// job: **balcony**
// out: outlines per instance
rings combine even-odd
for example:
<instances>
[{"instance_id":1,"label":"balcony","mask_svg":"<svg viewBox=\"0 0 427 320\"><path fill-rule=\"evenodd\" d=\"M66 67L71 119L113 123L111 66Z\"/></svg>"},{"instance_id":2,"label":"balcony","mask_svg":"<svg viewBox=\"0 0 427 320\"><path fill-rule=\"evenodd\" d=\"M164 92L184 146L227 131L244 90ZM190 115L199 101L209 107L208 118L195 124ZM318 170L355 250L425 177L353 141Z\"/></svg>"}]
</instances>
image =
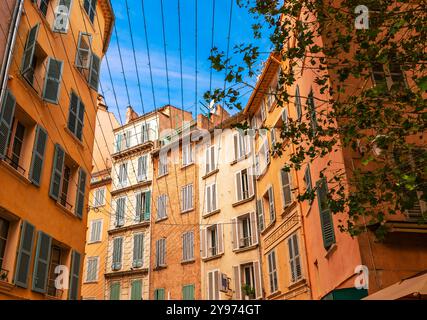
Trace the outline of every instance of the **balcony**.
<instances>
[{"instance_id":1,"label":"balcony","mask_svg":"<svg viewBox=\"0 0 427 320\"><path fill-rule=\"evenodd\" d=\"M239 248L244 248L248 247L252 245L252 241L250 236L242 238L239 241Z\"/></svg>"}]
</instances>

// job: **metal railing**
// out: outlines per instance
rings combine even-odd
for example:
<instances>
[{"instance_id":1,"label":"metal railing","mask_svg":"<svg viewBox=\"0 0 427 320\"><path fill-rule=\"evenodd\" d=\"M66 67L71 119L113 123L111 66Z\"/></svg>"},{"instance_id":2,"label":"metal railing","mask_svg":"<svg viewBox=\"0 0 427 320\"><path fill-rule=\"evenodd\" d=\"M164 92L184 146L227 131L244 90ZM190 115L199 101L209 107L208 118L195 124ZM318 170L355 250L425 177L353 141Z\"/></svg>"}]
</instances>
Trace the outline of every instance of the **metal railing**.
<instances>
[{"instance_id":1,"label":"metal railing","mask_svg":"<svg viewBox=\"0 0 427 320\"><path fill-rule=\"evenodd\" d=\"M9 270L3 269L4 268L0 268L0 281L8 282L8 280Z\"/></svg>"},{"instance_id":2,"label":"metal railing","mask_svg":"<svg viewBox=\"0 0 427 320\"><path fill-rule=\"evenodd\" d=\"M7 156L4 156L4 161L7 163L21 174L24 175L26 171L23 167L19 165L16 161L11 158Z\"/></svg>"}]
</instances>

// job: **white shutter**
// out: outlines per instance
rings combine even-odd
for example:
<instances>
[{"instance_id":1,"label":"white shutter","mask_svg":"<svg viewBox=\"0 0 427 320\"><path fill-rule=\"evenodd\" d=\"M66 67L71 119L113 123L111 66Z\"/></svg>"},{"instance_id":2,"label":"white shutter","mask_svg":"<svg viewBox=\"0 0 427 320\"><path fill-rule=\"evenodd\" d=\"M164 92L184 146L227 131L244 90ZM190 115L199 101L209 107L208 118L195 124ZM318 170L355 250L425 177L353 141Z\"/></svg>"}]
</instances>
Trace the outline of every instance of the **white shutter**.
<instances>
[{"instance_id":1,"label":"white shutter","mask_svg":"<svg viewBox=\"0 0 427 320\"><path fill-rule=\"evenodd\" d=\"M260 263L257 261L253 262L254 277L255 287L255 295L256 299L262 299L262 280Z\"/></svg>"},{"instance_id":2,"label":"white shutter","mask_svg":"<svg viewBox=\"0 0 427 320\"><path fill-rule=\"evenodd\" d=\"M242 181L242 175L240 170L239 172L237 172L235 176L236 186L236 195L237 201L241 201L243 198Z\"/></svg>"},{"instance_id":3,"label":"white shutter","mask_svg":"<svg viewBox=\"0 0 427 320\"><path fill-rule=\"evenodd\" d=\"M241 300L242 298L242 286L241 277L240 266L233 266L233 273L234 281L235 299L237 300Z\"/></svg>"},{"instance_id":4,"label":"white shutter","mask_svg":"<svg viewBox=\"0 0 427 320\"><path fill-rule=\"evenodd\" d=\"M273 187L271 186L268 190L269 203L270 221L274 221L275 219L275 213L274 196Z\"/></svg>"},{"instance_id":5,"label":"white shutter","mask_svg":"<svg viewBox=\"0 0 427 320\"><path fill-rule=\"evenodd\" d=\"M250 220L251 234L252 240L251 238L252 244L253 245L258 244L258 234L257 221L257 217L255 212L251 212L250 215Z\"/></svg>"},{"instance_id":6,"label":"white shutter","mask_svg":"<svg viewBox=\"0 0 427 320\"><path fill-rule=\"evenodd\" d=\"M207 228L205 227L200 229L200 241L201 255L202 259L206 258L207 256Z\"/></svg>"},{"instance_id":7,"label":"white shutter","mask_svg":"<svg viewBox=\"0 0 427 320\"><path fill-rule=\"evenodd\" d=\"M232 221L232 232L233 246L233 250L235 250L239 249L239 235L238 237L239 231L239 225L238 220L237 218L233 218Z\"/></svg>"},{"instance_id":8,"label":"white shutter","mask_svg":"<svg viewBox=\"0 0 427 320\"><path fill-rule=\"evenodd\" d=\"M224 253L224 242L223 229L223 225L222 223L218 223L217 226L217 253L220 254Z\"/></svg>"}]
</instances>

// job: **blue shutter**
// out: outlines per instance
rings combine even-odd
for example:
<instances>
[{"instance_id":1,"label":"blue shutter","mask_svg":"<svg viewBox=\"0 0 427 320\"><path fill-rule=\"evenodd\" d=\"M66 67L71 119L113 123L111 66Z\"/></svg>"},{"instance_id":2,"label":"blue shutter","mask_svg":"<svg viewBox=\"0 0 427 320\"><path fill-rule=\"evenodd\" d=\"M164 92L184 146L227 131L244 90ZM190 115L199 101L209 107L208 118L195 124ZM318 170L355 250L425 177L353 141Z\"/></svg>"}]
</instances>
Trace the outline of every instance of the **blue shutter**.
<instances>
[{"instance_id":1,"label":"blue shutter","mask_svg":"<svg viewBox=\"0 0 427 320\"><path fill-rule=\"evenodd\" d=\"M120 300L120 282L114 282L110 284L110 300Z\"/></svg>"},{"instance_id":2,"label":"blue shutter","mask_svg":"<svg viewBox=\"0 0 427 320\"><path fill-rule=\"evenodd\" d=\"M44 86L43 93L43 99L51 103L57 104L59 100L59 93L63 66L63 62L59 60L53 58L49 58L47 66Z\"/></svg>"},{"instance_id":3,"label":"blue shutter","mask_svg":"<svg viewBox=\"0 0 427 320\"><path fill-rule=\"evenodd\" d=\"M17 262L15 272L15 285L24 288L28 288L28 277L30 266L32 259L32 250L33 246L34 238L35 227L31 224L24 220L21 226L21 232L19 249L17 255Z\"/></svg>"},{"instance_id":4,"label":"blue shutter","mask_svg":"<svg viewBox=\"0 0 427 320\"><path fill-rule=\"evenodd\" d=\"M151 191L147 191L146 193L145 191L145 202L144 219L146 221L150 221L151 209Z\"/></svg>"},{"instance_id":5,"label":"blue shutter","mask_svg":"<svg viewBox=\"0 0 427 320\"><path fill-rule=\"evenodd\" d=\"M79 106L77 116L76 129L75 134L78 139L82 141L83 135L84 117L85 107L82 101L80 99L79 101Z\"/></svg>"},{"instance_id":6,"label":"blue shutter","mask_svg":"<svg viewBox=\"0 0 427 320\"><path fill-rule=\"evenodd\" d=\"M42 293L46 293L46 289L49 271L49 267L50 257L52 238L48 235L39 230L38 234L37 247L33 273L32 290L36 292Z\"/></svg>"},{"instance_id":7,"label":"blue shutter","mask_svg":"<svg viewBox=\"0 0 427 320\"><path fill-rule=\"evenodd\" d=\"M49 195L55 200L58 201L59 198L62 179L63 167L64 167L65 153L61 146L58 144L56 144L55 147L54 159L53 163L51 179Z\"/></svg>"},{"instance_id":8,"label":"blue shutter","mask_svg":"<svg viewBox=\"0 0 427 320\"><path fill-rule=\"evenodd\" d=\"M133 267L138 268L142 267L143 265L143 261L144 241L144 233L134 234L133 261Z\"/></svg>"},{"instance_id":9,"label":"blue shutter","mask_svg":"<svg viewBox=\"0 0 427 320\"><path fill-rule=\"evenodd\" d=\"M317 191L318 203L320 215L320 220L321 224L323 241L325 249L330 249L331 245L335 243L335 236L333 222L331 213L328 204L327 195L328 191L327 186L327 182L325 178L323 178L316 183Z\"/></svg>"},{"instance_id":10,"label":"blue shutter","mask_svg":"<svg viewBox=\"0 0 427 320\"><path fill-rule=\"evenodd\" d=\"M84 207L85 201L84 203L85 197L85 193L86 177L87 175L85 171L81 168L80 167L79 174L78 187L76 200L75 213L81 220L83 216Z\"/></svg>"},{"instance_id":11,"label":"blue shutter","mask_svg":"<svg viewBox=\"0 0 427 320\"><path fill-rule=\"evenodd\" d=\"M68 123L68 128L71 132L75 134L76 130L76 123L78 110L79 100L78 96L73 92L72 91L70 98L69 112Z\"/></svg>"},{"instance_id":12,"label":"blue shutter","mask_svg":"<svg viewBox=\"0 0 427 320\"><path fill-rule=\"evenodd\" d=\"M70 282L68 294L68 299L71 300L76 300L79 298L78 297L80 278L81 255L81 254L76 251L73 250L72 253L71 269L70 276Z\"/></svg>"},{"instance_id":13,"label":"blue shutter","mask_svg":"<svg viewBox=\"0 0 427 320\"><path fill-rule=\"evenodd\" d=\"M32 68L36 43L38 35L39 29L40 24L36 24L31 30L30 28L27 38L22 60L21 67L21 73L24 74L31 70Z\"/></svg>"},{"instance_id":14,"label":"blue shutter","mask_svg":"<svg viewBox=\"0 0 427 320\"><path fill-rule=\"evenodd\" d=\"M131 300L142 300L142 280L133 280L131 283Z\"/></svg>"},{"instance_id":15,"label":"blue shutter","mask_svg":"<svg viewBox=\"0 0 427 320\"><path fill-rule=\"evenodd\" d=\"M46 146L47 138L47 133L42 127L38 125L36 131L36 135L33 148L31 164L30 170L29 177L33 184L40 187L42 169L44 160Z\"/></svg>"},{"instance_id":16,"label":"blue shutter","mask_svg":"<svg viewBox=\"0 0 427 320\"><path fill-rule=\"evenodd\" d=\"M100 58L97 56L93 54L92 53L91 59L89 77L88 82L90 86L91 87L95 90L97 91L98 90L99 80L100 62Z\"/></svg>"},{"instance_id":17,"label":"blue shutter","mask_svg":"<svg viewBox=\"0 0 427 320\"><path fill-rule=\"evenodd\" d=\"M0 158L5 156L8 143L10 135L13 119L15 111L16 102L15 97L11 94L9 90L7 90L0 110Z\"/></svg>"}]
</instances>

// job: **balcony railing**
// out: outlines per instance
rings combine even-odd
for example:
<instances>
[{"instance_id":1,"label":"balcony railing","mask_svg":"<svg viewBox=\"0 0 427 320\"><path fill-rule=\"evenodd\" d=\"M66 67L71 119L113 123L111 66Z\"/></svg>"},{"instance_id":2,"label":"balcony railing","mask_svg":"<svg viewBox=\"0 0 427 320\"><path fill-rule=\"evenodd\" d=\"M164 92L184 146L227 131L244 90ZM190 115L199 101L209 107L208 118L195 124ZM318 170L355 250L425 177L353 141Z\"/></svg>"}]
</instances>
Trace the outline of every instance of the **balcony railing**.
<instances>
[{"instance_id":1,"label":"balcony railing","mask_svg":"<svg viewBox=\"0 0 427 320\"><path fill-rule=\"evenodd\" d=\"M26 171L22 166L20 166L18 162L11 158L7 156L4 156L4 161L7 163L22 175L24 175Z\"/></svg>"},{"instance_id":2,"label":"balcony railing","mask_svg":"<svg viewBox=\"0 0 427 320\"><path fill-rule=\"evenodd\" d=\"M0 268L0 281L8 282L8 279L9 271L4 269Z\"/></svg>"},{"instance_id":3,"label":"balcony railing","mask_svg":"<svg viewBox=\"0 0 427 320\"><path fill-rule=\"evenodd\" d=\"M251 244L251 237L243 237L245 238L241 238L239 242L239 247L242 248L249 247Z\"/></svg>"},{"instance_id":4,"label":"balcony railing","mask_svg":"<svg viewBox=\"0 0 427 320\"><path fill-rule=\"evenodd\" d=\"M210 247L208 250L209 256L212 257L217 255L218 253L217 247L215 245L214 247Z\"/></svg>"},{"instance_id":5,"label":"balcony railing","mask_svg":"<svg viewBox=\"0 0 427 320\"><path fill-rule=\"evenodd\" d=\"M49 279L48 281L47 292L47 296L52 297L59 299L62 299L63 291L62 289L57 289L55 285L55 279Z\"/></svg>"}]
</instances>

